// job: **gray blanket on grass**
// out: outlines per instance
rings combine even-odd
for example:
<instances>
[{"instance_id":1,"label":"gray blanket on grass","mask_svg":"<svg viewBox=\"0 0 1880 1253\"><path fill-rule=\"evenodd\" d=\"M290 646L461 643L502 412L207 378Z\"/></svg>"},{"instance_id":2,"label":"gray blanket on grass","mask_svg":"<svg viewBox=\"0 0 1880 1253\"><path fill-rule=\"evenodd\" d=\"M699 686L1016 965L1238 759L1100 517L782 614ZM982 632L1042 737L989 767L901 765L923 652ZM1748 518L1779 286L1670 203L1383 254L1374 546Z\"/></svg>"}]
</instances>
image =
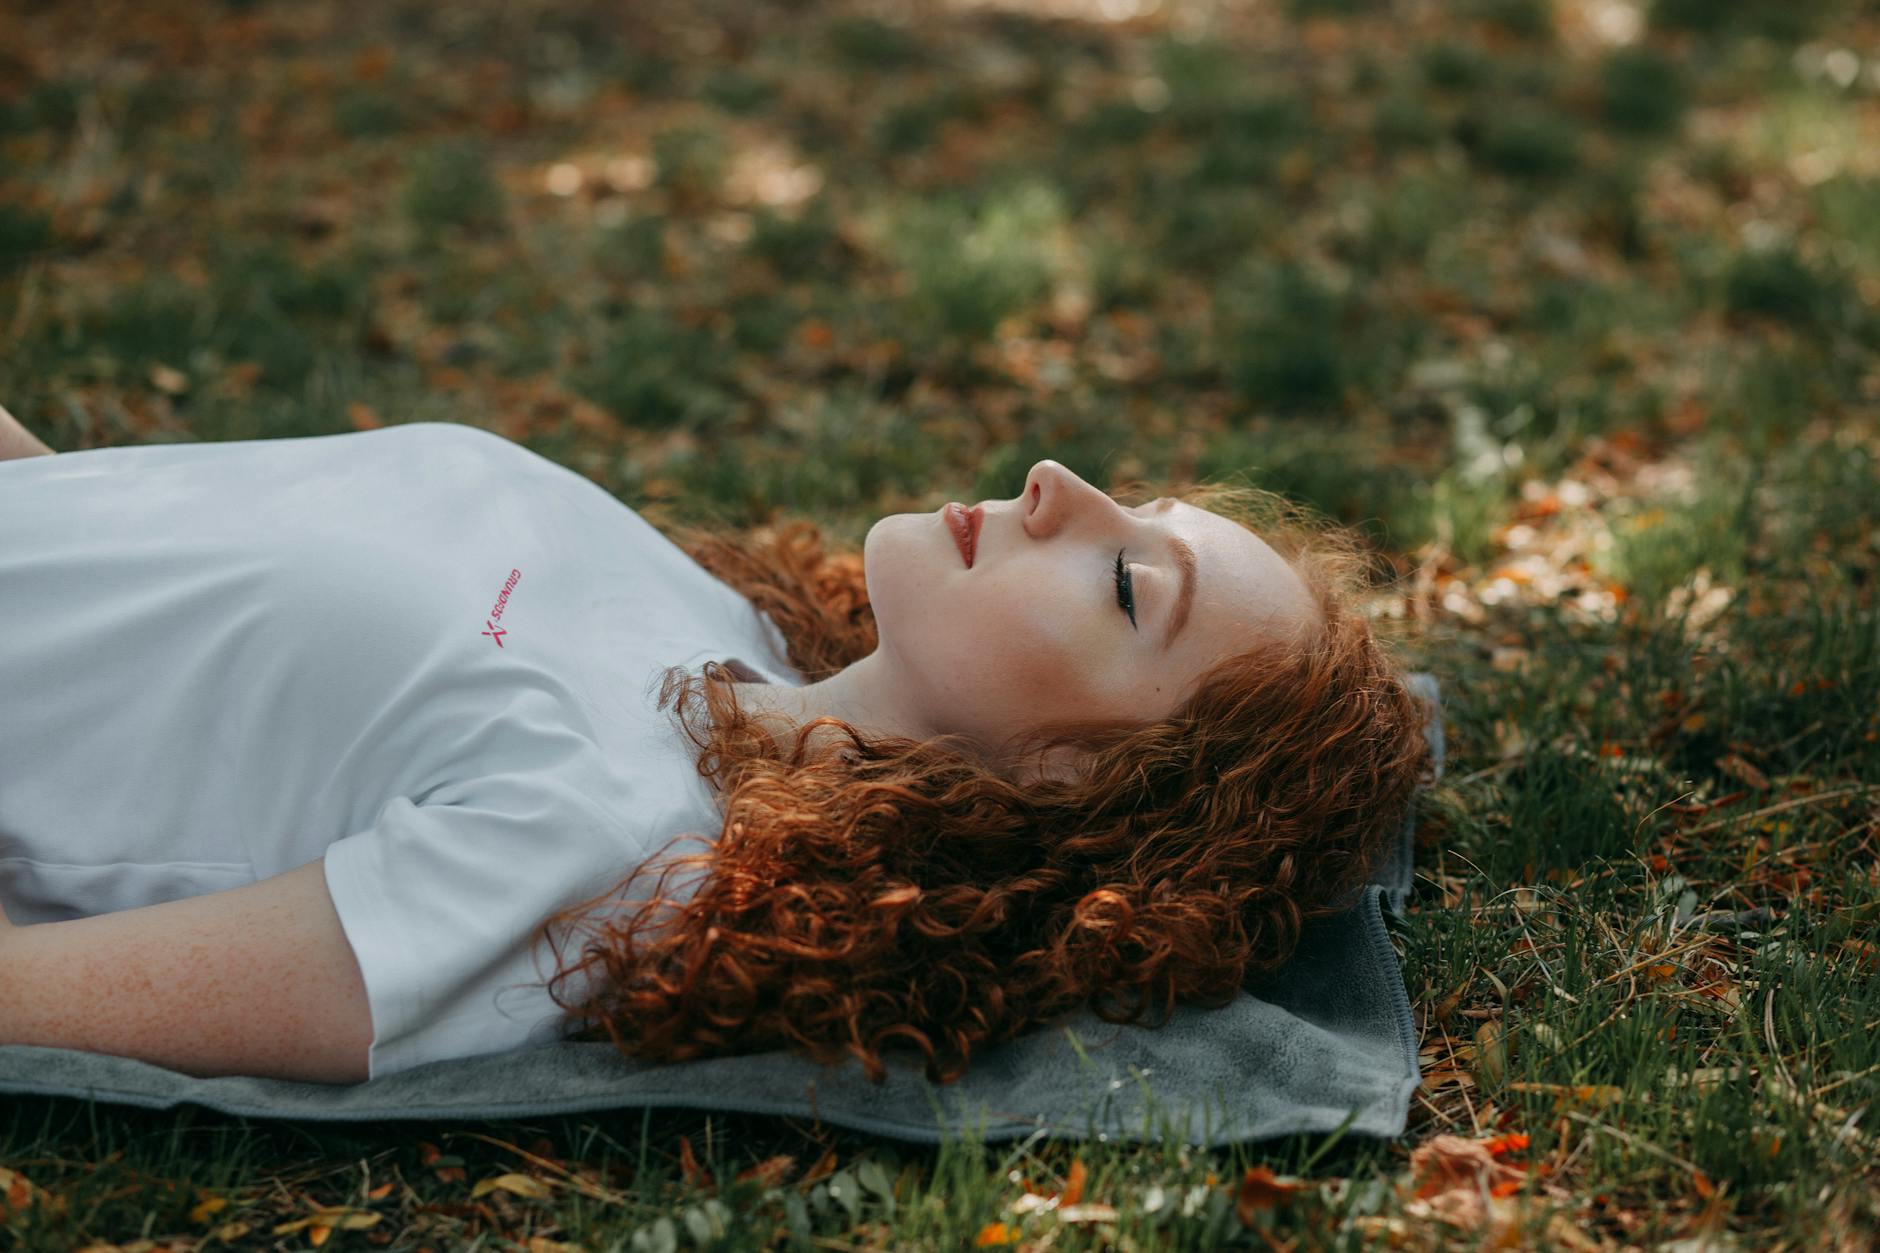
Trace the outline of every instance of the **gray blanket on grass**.
<instances>
[{"instance_id":1,"label":"gray blanket on grass","mask_svg":"<svg viewBox=\"0 0 1880 1253\"><path fill-rule=\"evenodd\" d=\"M1382 906L1401 917L1412 882L1414 813L1410 814L1389 862L1343 913L1311 922L1288 966L1220 1010L1181 1006L1157 1028L1104 1023L1087 1009L976 1055L963 1078L944 1086L928 1082L915 1055L888 1058L889 1078L880 1088L868 1082L853 1059L828 1069L784 1051L661 1065L632 1064L606 1042L554 1042L494 1055L438 1061L350 1087L240 1076L196 1078L137 1060L76 1050L19 1045L0 1047L0 1093L64 1096L159 1109L188 1102L239 1115L309 1120L498 1119L620 1108L673 1107L802 1116L903 1140L932 1143L970 1133L989 1141L1014 1139L1037 1131L1068 1138L1175 1140L1215 1146L1298 1133L1345 1132L1392 1139L1404 1132L1410 1097L1421 1080L1415 1029L1398 959L1385 929ZM1410 677L1431 712L1426 731L1440 771L1444 750L1439 688L1432 675Z\"/></svg>"}]
</instances>

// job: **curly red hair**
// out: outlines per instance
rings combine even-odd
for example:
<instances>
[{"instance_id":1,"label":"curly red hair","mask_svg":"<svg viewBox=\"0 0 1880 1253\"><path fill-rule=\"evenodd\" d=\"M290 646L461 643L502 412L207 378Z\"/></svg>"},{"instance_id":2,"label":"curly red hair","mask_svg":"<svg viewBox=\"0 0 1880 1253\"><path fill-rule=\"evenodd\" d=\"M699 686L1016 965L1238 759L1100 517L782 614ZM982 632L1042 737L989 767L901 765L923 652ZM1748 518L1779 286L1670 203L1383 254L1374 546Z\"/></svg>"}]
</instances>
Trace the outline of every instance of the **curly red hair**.
<instances>
[{"instance_id":1,"label":"curly red hair","mask_svg":"<svg viewBox=\"0 0 1880 1253\"><path fill-rule=\"evenodd\" d=\"M923 1054L928 1078L946 1084L965 1072L971 1053L1087 1005L1108 1022L1137 1022L1151 1006L1226 1005L1249 983L1289 961L1306 920L1345 908L1386 855L1429 764L1423 709L1357 604L1369 571L1357 537L1257 488L1210 482L1173 494L1252 527L1298 571L1324 615L1318 629L1288 648L1256 647L1219 659L1172 718L1145 724L1086 723L1048 727L1020 742L1032 762L1065 745L1079 753L1076 775L1020 783L943 740L871 738L842 720L822 717L778 737L740 708L724 666L668 670L658 700L698 749L697 769L720 793L723 824L707 843L706 852L639 865L609 892L553 915L540 930L557 952L549 993L577 1025L571 1039L609 1039L627 1057L656 1062L792 1048L823 1064L855 1056L873 1082L887 1077L880 1050L899 1043ZM806 680L823 678L873 651L877 641L858 552L827 556L815 525L798 521L745 538L698 527L678 528L673 541L772 618ZM658 873L656 888L624 921L600 921L576 962L565 965L552 931ZM668 877L688 867L705 871L692 890L668 897ZM566 1000L559 984L587 974L591 994Z\"/></svg>"}]
</instances>

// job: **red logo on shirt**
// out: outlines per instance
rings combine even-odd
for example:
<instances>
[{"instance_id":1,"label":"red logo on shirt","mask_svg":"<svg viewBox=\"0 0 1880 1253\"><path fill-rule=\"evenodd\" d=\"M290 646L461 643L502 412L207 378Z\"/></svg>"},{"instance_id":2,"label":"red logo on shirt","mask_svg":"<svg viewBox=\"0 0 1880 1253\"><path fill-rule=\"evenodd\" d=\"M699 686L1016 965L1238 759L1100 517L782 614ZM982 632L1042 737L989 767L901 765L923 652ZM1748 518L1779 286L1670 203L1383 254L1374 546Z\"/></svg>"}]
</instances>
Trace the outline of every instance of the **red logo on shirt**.
<instances>
[{"instance_id":1,"label":"red logo on shirt","mask_svg":"<svg viewBox=\"0 0 1880 1253\"><path fill-rule=\"evenodd\" d=\"M486 622L486 630L481 633L493 638L499 647L503 647L503 636L507 634L506 628L499 628L496 624L503 614L511 593L520 580L520 570L512 569L500 593Z\"/></svg>"}]
</instances>

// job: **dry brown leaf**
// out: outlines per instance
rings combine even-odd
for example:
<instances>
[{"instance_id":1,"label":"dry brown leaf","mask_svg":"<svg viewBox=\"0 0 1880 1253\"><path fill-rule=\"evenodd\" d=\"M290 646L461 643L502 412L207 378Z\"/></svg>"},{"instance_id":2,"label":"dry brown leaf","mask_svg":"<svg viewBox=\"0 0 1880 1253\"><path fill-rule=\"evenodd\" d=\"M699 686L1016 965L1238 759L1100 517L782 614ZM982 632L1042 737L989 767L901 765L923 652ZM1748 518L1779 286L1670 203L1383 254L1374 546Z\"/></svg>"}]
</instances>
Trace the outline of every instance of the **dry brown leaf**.
<instances>
[{"instance_id":1,"label":"dry brown leaf","mask_svg":"<svg viewBox=\"0 0 1880 1253\"><path fill-rule=\"evenodd\" d=\"M780 1154L750 1166L735 1177L736 1182L755 1180L762 1186L768 1188L782 1185L796 1164L795 1156Z\"/></svg>"},{"instance_id":2,"label":"dry brown leaf","mask_svg":"<svg viewBox=\"0 0 1880 1253\"><path fill-rule=\"evenodd\" d=\"M1525 1176L1522 1170L1497 1160L1489 1143L1452 1135L1439 1135L1412 1151L1410 1166L1414 1196L1405 1204L1405 1212L1413 1217L1433 1217L1467 1231L1482 1233L1483 1241L1476 1247L1502 1247L1506 1236L1518 1233L1518 1209L1505 1193L1519 1187Z\"/></svg>"},{"instance_id":3,"label":"dry brown leaf","mask_svg":"<svg viewBox=\"0 0 1880 1253\"><path fill-rule=\"evenodd\" d=\"M206 1222L212 1216L227 1207L229 1201L224 1197L209 1196L203 1199L190 1211L189 1222L198 1223Z\"/></svg>"},{"instance_id":4,"label":"dry brown leaf","mask_svg":"<svg viewBox=\"0 0 1880 1253\"><path fill-rule=\"evenodd\" d=\"M542 1179L518 1173L507 1173L478 1182L470 1192L473 1200L498 1189L516 1195L534 1199L551 1199L553 1195L552 1186Z\"/></svg>"},{"instance_id":5,"label":"dry brown leaf","mask_svg":"<svg viewBox=\"0 0 1880 1253\"><path fill-rule=\"evenodd\" d=\"M1304 1181L1277 1177L1264 1164L1247 1168L1238 1188L1236 1198L1236 1213L1243 1226L1253 1226L1259 1213L1270 1209L1308 1186Z\"/></svg>"},{"instance_id":6,"label":"dry brown leaf","mask_svg":"<svg viewBox=\"0 0 1880 1253\"><path fill-rule=\"evenodd\" d=\"M714 1186L712 1176L698 1163L687 1137L681 1136L680 1141L680 1163L682 1174L688 1187L704 1188L708 1189Z\"/></svg>"},{"instance_id":7,"label":"dry brown leaf","mask_svg":"<svg viewBox=\"0 0 1880 1253\"><path fill-rule=\"evenodd\" d=\"M1421 1087L1425 1090L1433 1091L1444 1086L1449 1085L1466 1088L1476 1087L1474 1078L1469 1072L1457 1069L1444 1069L1425 1073Z\"/></svg>"},{"instance_id":8,"label":"dry brown leaf","mask_svg":"<svg viewBox=\"0 0 1880 1253\"><path fill-rule=\"evenodd\" d=\"M1522 1181L1524 1172L1497 1159L1487 1142L1442 1133L1413 1150L1410 1165L1416 1197L1427 1198L1457 1188L1474 1189L1478 1182L1494 1187L1499 1184Z\"/></svg>"},{"instance_id":9,"label":"dry brown leaf","mask_svg":"<svg viewBox=\"0 0 1880 1253\"><path fill-rule=\"evenodd\" d=\"M44 1206L55 1212L62 1212L64 1208L64 1199L32 1184L25 1175L0 1166L0 1219L34 1206Z\"/></svg>"},{"instance_id":10,"label":"dry brown leaf","mask_svg":"<svg viewBox=\"0 0 1880 1253\"><path fill-rule=\"evenodd\" d=\"M1492 1087L1500 1083L1507 1071L1508 1051L1507 1042L1501 1023L1497 1020L1486 1020L1476 1029L1474 1053L1479 1086Z\"/></svg>"},{"instance_id":11,"label":"dry brown leaf","mask_svg":"<svg viewBox=\"0 0 1880 1253\"><path fill-rule=\"evenodd\" d=\"M797 1183L799 1189L807 1192L812 1185L834 1172L838 1163L838 1157L835 1149L829 1148L803 1176Z\"/></svg>"},{"instance_id":12,"label":"dry brown leaf","mask_svg":"<svg viewBox=\"0 0 1880 1253\"><path fill-rule=\"evenodd\" d=\"M1558 1098L1557 1105L1575 1102L1581 1102L1603 1107L1617 1102L1623 1097L1623 1090L1615 1085L1574 1085L1538 1082L1518 1081L1509 1083L1507 1087L1513 1091L1552 1094Z\"/></svg>"},{"instance_id":13,"label":"dry brown leaf","mask_svg":"<svg viewBox=\"0 0 1880 1253\"><path fill-rule=\"evenodd\" d=\"M1770 781L1762 771L1739 754L1732 753L1715 759L1717 768L1741 782L1757 790L1768 790L1771 785Z\"/></svg>"}]
</instances>

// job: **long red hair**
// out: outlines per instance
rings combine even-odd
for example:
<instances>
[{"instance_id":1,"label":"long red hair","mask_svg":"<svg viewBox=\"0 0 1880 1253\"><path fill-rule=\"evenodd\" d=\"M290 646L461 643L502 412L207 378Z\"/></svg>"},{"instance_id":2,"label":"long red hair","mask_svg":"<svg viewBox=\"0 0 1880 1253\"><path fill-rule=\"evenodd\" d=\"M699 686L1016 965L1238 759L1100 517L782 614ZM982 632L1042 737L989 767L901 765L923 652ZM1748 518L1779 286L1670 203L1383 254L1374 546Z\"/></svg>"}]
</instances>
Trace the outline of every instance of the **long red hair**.
<instances>
[{"instance_id":1,"label":"long red hair","mask_svg":"<svg viewBox=\"0 0 1880 1253\"><path fill-rule=\"evenodd\" d=\"M1212 482L1172 493L1251 527L1299 572L1323 613L1322 627L1288 648L1253 648L1219 659L1172 718L1149 723L1050 726L1021 742L1039 756L1064 745L1080 752L1077 775L1021 783L944 740L872 739L840 719L822 718L779 735L740 708L725 668L712 660L695 676L677 665L666 673L658 701L697 748L697 769L721 797L721 830L681 837L707 845L700 854L649 858L606 893L553 915L539 930L557 954L548 992L575 1025L570 1039L609 1039L628 1058L662 1062L790 1048L824 1064L854 1056L876 1083L887 1077L880 1050L895 1044L919 1050L929 1078L945 1084L964 1073L972 1052L1087 1005L1108 1022L1136 1022L1152 1007L1227 1005L1245 984L1286 964L1308 919L1345 908L1385 856L1428 765L1423 710L1358 604L1372 568L1356 536L1258 488ZM787 641L791 665L813 682L872 652L877 642L859 553L827 554L815 525L800 521L742 536L698 527L675 528L674 543L769 615ZM590 932L577 961L565 963L554 932L569 923ZM668 896L669 876L702 870L685 891ZM596 918L595 908L618 896L624 918ZM569 999L560 985L581 973L589 991ZM656 874L653 894L635 895Z\"/></svg>"}]
</instances>

